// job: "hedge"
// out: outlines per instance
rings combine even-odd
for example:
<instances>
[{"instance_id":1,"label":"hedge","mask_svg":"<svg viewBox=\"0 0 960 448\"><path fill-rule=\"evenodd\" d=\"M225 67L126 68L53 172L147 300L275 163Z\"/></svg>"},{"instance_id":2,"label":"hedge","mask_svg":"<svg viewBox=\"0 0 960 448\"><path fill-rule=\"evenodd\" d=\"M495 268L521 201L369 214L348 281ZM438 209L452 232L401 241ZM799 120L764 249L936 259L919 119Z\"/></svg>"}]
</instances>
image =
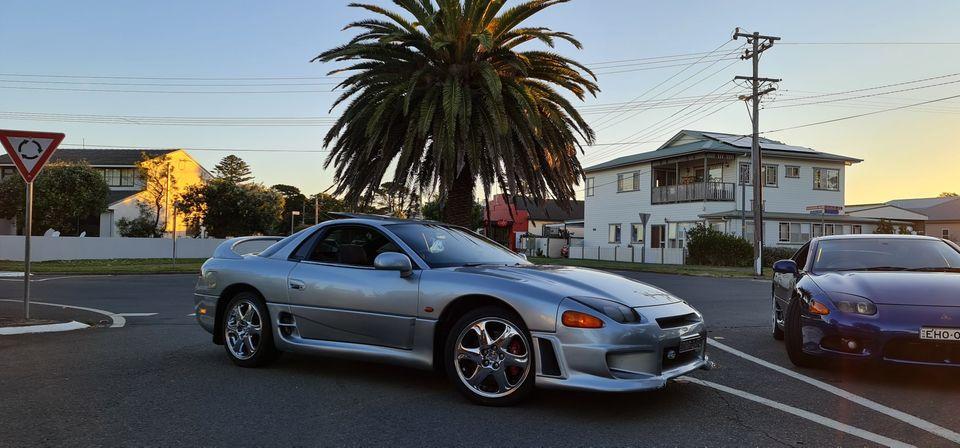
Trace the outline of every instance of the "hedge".
<instances>
[{"instance_id":1,"label":"hedge","mask_svg":"<svg viewBox=\"0 0 960 448\"><path fill-rule=\"evenodd\" d=\"M753 265L753 243L741 237L716 230L701 224L687 232L688 241L687 245L688 253L687 264L719 266L749 267ZM796 252L794 248L772 247L763 249L762 266L769 268L778 260L789 258Z\"/></svg>"}]
</instances>

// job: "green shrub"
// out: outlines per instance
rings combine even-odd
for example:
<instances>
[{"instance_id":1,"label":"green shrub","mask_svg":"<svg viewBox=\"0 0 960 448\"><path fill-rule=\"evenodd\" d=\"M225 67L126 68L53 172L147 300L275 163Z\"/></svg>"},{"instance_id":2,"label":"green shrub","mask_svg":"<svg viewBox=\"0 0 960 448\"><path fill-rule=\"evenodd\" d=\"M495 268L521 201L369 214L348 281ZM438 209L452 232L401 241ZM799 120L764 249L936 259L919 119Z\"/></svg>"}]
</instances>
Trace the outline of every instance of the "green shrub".
<instances>
[{"instance_id":1,"label":"green shrub","mask_svg":"<svg viewBox=\"0 0 960 448\"><path fill-rule=\"evenodd\" d=\"M785 247L765 247L763 251L763 256L762 263L765 268L771 268L776 261L790 258L794 255L797 249Z\"/></svg>"},{"instance_id":2,"label":"green shrub","mask_svg":"<svg viewBox=\"0 0 960 448\"><path fill-rule=\"evenodd\" d=\"M687 259L688 264L719 266L736 266L745 267L752 266L753 250L751 243L740 237L723 232L701 225L687 231L688 242L687 247L689 255Z\"/></svg>"}]
</instances>

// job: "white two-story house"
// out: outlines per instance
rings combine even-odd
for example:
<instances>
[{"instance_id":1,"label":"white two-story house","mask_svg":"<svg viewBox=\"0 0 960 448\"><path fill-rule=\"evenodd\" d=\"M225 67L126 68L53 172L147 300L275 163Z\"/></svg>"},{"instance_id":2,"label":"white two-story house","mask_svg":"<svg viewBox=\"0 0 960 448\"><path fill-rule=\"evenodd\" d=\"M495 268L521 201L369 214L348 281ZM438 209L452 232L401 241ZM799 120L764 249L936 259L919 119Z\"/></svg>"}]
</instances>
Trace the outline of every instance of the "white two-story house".
<instances>
[{"instance_id":1,"label":"white two-story house","mask_svg":"<svg viewBox=\"0 0 960 448\"><path fill-rule=\"evenodd\" d=\"M683 249L687 230L699 223L753 240L751 158L752 138L722 133L683 130L656 150L625 156L586 168L584 244L584 258L611 258L610 251L620 260L678 262L659 249ZM843 215L845 168L862 160L856 158L828 153L762 138L760 144L763 156L764 245L798 247L812 237L823 235L873 232L879 219Z\"/></svg>"}]
</instances>

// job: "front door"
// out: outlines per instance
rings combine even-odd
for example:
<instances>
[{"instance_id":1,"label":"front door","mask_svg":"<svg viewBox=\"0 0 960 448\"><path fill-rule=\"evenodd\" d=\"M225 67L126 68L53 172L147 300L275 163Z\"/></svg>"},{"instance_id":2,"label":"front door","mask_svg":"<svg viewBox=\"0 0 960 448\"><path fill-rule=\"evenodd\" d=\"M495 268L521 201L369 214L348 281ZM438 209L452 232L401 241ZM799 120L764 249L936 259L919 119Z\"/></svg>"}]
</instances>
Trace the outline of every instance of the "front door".
<instances>
[{"instance_id":1,"label":"front door","mask_svg":"<svg viewBox=\"0 0 960 448\"><path fill-rule=\"evenodd\" d=\"M336 225L322 230L305 256L290 273L288 281L290 289L290 303L299 333L303 338L364 344L407 349L412 348L414 323L418 308L420 270L415 270L409 277L401 277L399 271L375 270L372 262L382 252L404 252L395 243L378 230L371 227L355 225Z\"/></svg>"}]
</instances>

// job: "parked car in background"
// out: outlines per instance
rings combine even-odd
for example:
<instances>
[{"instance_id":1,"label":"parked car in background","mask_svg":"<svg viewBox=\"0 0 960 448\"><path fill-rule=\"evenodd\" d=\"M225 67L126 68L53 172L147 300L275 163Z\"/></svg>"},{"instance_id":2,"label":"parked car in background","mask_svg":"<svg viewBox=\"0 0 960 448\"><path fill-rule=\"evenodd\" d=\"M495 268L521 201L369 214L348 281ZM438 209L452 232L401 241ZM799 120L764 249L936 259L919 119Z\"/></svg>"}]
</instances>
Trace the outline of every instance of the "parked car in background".
<instances>
[{"instance_id":1,"label":"parked car in background","mask_svg":"<svg viewBox=\"0 0 960 448\"><path fill-rule=\"evenodd\" d=\"M960 247L951 242L931 237L904 235L844 235L815 238L805 245L790 259L778 261L774 266L772 321L773 338L785 339L786 350L792 362L799 366L815 366L825 359L875 361L960 367Z\"/></svg>"},{"instance_id":2,"label":"parked car in background","mask_svg":"<svg viewBox=\"0 0 960 448\"><path fill-rule=\"evenodd\" d=\"M515 404L536 386L597 391L636 391L663 388L668 380L709 364L705 352L705 327L700 313L678 298L658 288L606 272L572 267L534 265L499 245L466 230L428 221L412 221L379 217L360 216L329 221L287 237L259 254L236 255L232 247L246 239L226 241L204 265L195 291L197 320L238 366L253 367L269 364L281 351L320 354L445 370L457 388L471 400L486 405Z\"/></svg>"}]
</instances>

